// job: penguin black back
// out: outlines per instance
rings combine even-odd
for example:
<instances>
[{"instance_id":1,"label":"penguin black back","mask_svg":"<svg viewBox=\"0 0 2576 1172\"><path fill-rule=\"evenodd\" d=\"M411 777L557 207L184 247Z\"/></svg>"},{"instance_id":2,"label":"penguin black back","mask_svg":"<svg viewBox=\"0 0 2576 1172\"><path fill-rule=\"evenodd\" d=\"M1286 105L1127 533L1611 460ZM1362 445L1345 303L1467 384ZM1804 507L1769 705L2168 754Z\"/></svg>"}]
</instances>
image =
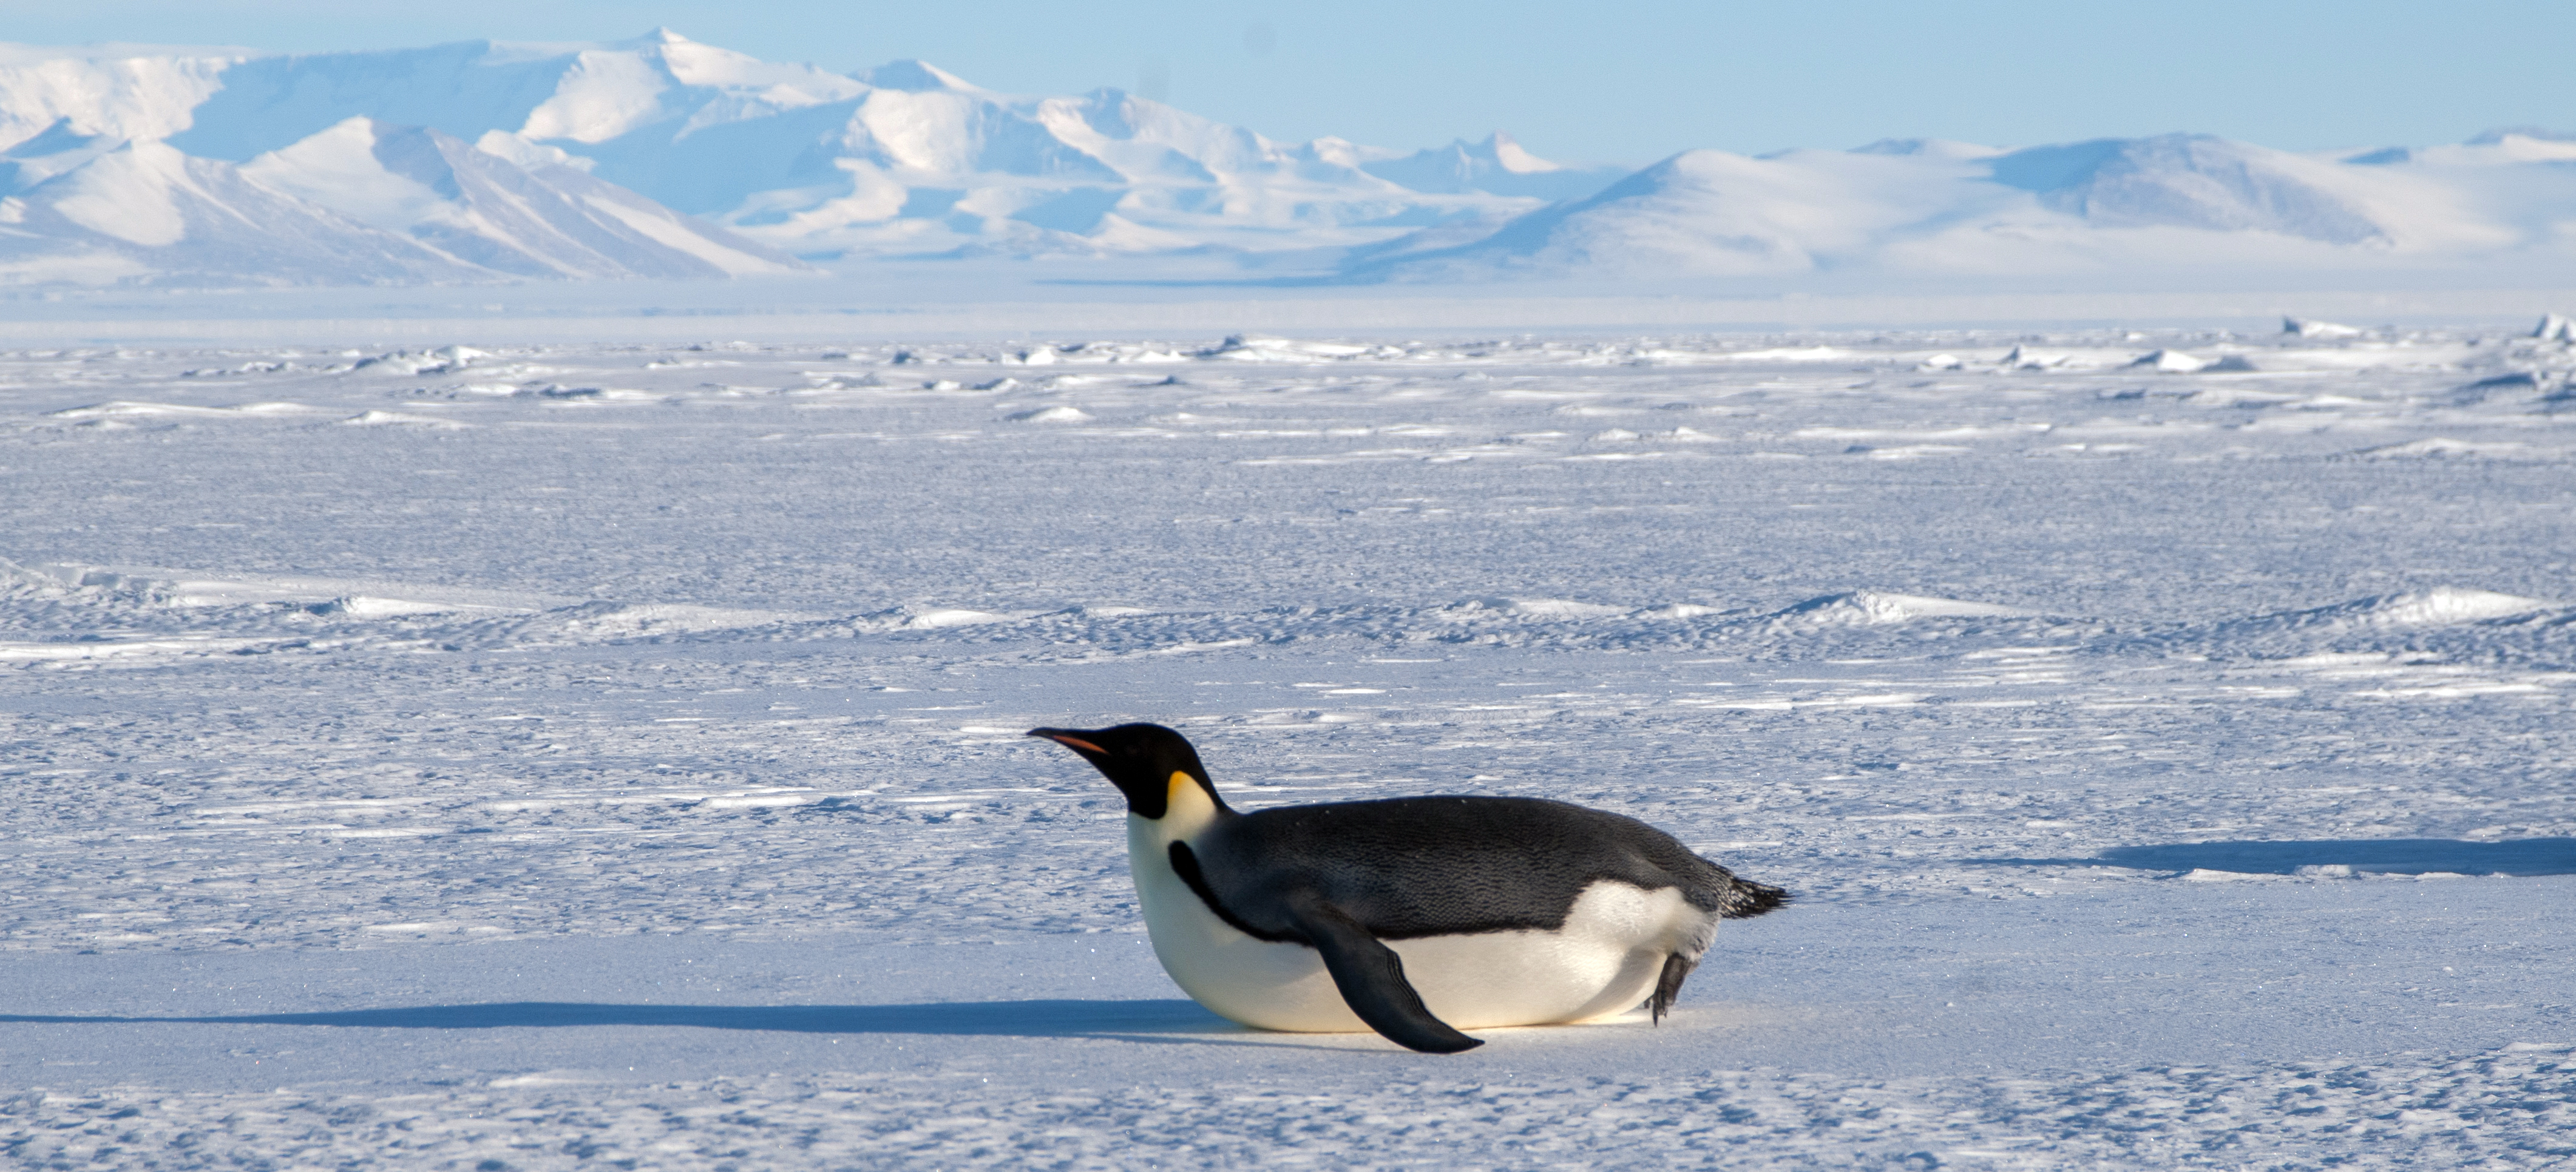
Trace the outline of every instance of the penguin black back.
<instances>
[{"instance_id":1,"label":"penguin black back","mask_svg":"<svg viewBox=\"0 0 2576 1172\"><path fill-rule=\"evenodd\" d=\"M1643 889L1676 888L1691 905L1724 918L1743 918L1769 911L1787 899L1782 889L1742 882L1661 831L1630 817L1545 799L1472 796L1431 796L1274 808L1226 819L1188 847L1202 875L1224 876L1201 896L1214 895L1245 922L1237 926L1262 939L1291 939L1275 918L1250 915L1253 892L1313 888L1383 939L1520 930L1559 931L1574 901L1595 882L1612 881Z\"/></svg>"}]
</instances>

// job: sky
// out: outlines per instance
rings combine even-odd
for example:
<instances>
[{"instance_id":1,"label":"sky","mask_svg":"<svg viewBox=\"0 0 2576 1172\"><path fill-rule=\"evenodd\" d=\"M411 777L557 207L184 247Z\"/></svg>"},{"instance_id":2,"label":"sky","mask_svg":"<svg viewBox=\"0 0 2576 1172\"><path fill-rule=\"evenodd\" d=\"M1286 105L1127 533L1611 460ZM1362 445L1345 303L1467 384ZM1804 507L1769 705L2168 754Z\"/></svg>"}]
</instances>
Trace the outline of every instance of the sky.
<instances>
[{"instance_id":1,"label":"sky","mask_svg":"<svg viewBox=\"0 0 2576 1172\"><path fill-rule=\"evenodd\" d=\"M2576 89L2565 82L2576 34L2563 0L2451 0L2445 3L2170 0L2154 6L2008 0L1812 0L1804 5L1622 0L1395 4L1339 0L1273 5L1204 0L868 2L864 0L455 0L399 6L311 0L0 0L0 40L63 45L111 41L233 45L293 52L413 46L458 40L619 40L663 25L693 39L761 56L851 71L916 56L996 91L1055 94L1118 86L1288 142L1326 135L1404 149L1505 129L1538 154L1569 162L1639 164L1698 146L1754 153L1790 147L1851 147L1882 138L1938 137L2006 146L2193 130L2294 150L2457 141L2491 128L2529 124L2576 132Z\"/></svg>"}]
</instances>

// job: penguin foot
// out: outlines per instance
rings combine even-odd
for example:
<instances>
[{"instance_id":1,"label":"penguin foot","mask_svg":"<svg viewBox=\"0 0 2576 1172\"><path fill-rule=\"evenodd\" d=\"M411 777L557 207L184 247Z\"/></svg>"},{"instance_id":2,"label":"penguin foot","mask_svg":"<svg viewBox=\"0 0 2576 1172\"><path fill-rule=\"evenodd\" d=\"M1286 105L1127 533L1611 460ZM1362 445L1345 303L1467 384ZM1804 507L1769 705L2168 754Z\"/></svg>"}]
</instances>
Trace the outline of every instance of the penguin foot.
<instances>
[{"instance_id":1,"label":"penguin foot","mask_svg":"<svg viewBox=\"0 0 2576 1172\"><path fill-rule=\"evenodd\" d=\"M1656 988L1649 1001L1650 1014L1653 1023L1659 1025L1662 1018L1670 1012L1684 981L1696 965L1696 961L1676 953L1668 956L1663 966Z\"/></svg>"}]
</instances>

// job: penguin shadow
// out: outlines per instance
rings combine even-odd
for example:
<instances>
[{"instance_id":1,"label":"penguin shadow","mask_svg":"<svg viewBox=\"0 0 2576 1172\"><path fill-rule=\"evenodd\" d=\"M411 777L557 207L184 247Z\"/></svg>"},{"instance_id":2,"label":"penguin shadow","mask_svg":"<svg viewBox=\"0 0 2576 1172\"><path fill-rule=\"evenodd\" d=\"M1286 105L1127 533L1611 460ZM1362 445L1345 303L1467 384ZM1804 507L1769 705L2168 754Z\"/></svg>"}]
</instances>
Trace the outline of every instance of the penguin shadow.
<instances>
[{"instance_id":1,"label":"penguin shadow","mask_svg":"<svg viewBox=\"0 0 2576 1172\"><path fill-rule=\"evenodd\" d=\"M2508 876L2518 877L2576 874L2576 838L2557 837L2506 841L2411 839L2292 841L2233 841L2117 847L2085 859L1977 859L1987 865L2113 866L2133 869L2184 872L2199 870L2231 873L2328 877L2366 874Z\"/></svg>"},{"instance_id":2,"label":"penguin shadow","mask_svg":"<svg viewBox=\"0 0 2576 1172\"><path fill-rule=\"evenodd\" d=\"M1055 999L879 1005L733 1006L518 1002L423 1006L298 1013L189 1016L141 1016L0 1014L0 1023L81 1025L260 1025L349 1028L465 1030L629 1026L858 1035L925 1035L1118 1040L1146 1044L1248 1046L1330 1049L1359 1048L1288 1040L1313 1036L1266 1033L1235 1024L1186 999L1126 1000ZM1332 1035L1373 1041L1372 1035Z\"/></svg>"}]
</instances>

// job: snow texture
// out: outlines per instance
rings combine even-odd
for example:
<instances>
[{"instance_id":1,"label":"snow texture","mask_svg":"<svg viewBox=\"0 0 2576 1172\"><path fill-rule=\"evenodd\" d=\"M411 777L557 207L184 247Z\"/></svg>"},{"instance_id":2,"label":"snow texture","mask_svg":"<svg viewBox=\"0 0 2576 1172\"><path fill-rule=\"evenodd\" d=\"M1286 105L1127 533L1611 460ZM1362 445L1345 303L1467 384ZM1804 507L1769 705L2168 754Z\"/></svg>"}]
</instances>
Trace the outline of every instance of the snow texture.
<instances>
[{"instance_id":1,"label":"snow texture","mask_svg":"<svg viewBox=\"0 0 2576 1172\"><path fill-rule=\"evenodd\" d=\"M1438 339L1200 338L975 342L18 350L0 357L0 842L1 1153L22 1167L1712 1166L1754 1168L2544 1168L2575 1157L2573 694L2567 343L2521 323L2488 331L2001 333ZM1208 1015L1163 978L1139 932L1115 791L1024 728L1136 719L1184 728L1238 806L1446 792L1556 797L1638 816L1798 902L1723 930L1671 1019L1501 1031L1465 1057L1414 1056L1370 1035L1262 1035Z\"/></svg>"}]
</instances>

